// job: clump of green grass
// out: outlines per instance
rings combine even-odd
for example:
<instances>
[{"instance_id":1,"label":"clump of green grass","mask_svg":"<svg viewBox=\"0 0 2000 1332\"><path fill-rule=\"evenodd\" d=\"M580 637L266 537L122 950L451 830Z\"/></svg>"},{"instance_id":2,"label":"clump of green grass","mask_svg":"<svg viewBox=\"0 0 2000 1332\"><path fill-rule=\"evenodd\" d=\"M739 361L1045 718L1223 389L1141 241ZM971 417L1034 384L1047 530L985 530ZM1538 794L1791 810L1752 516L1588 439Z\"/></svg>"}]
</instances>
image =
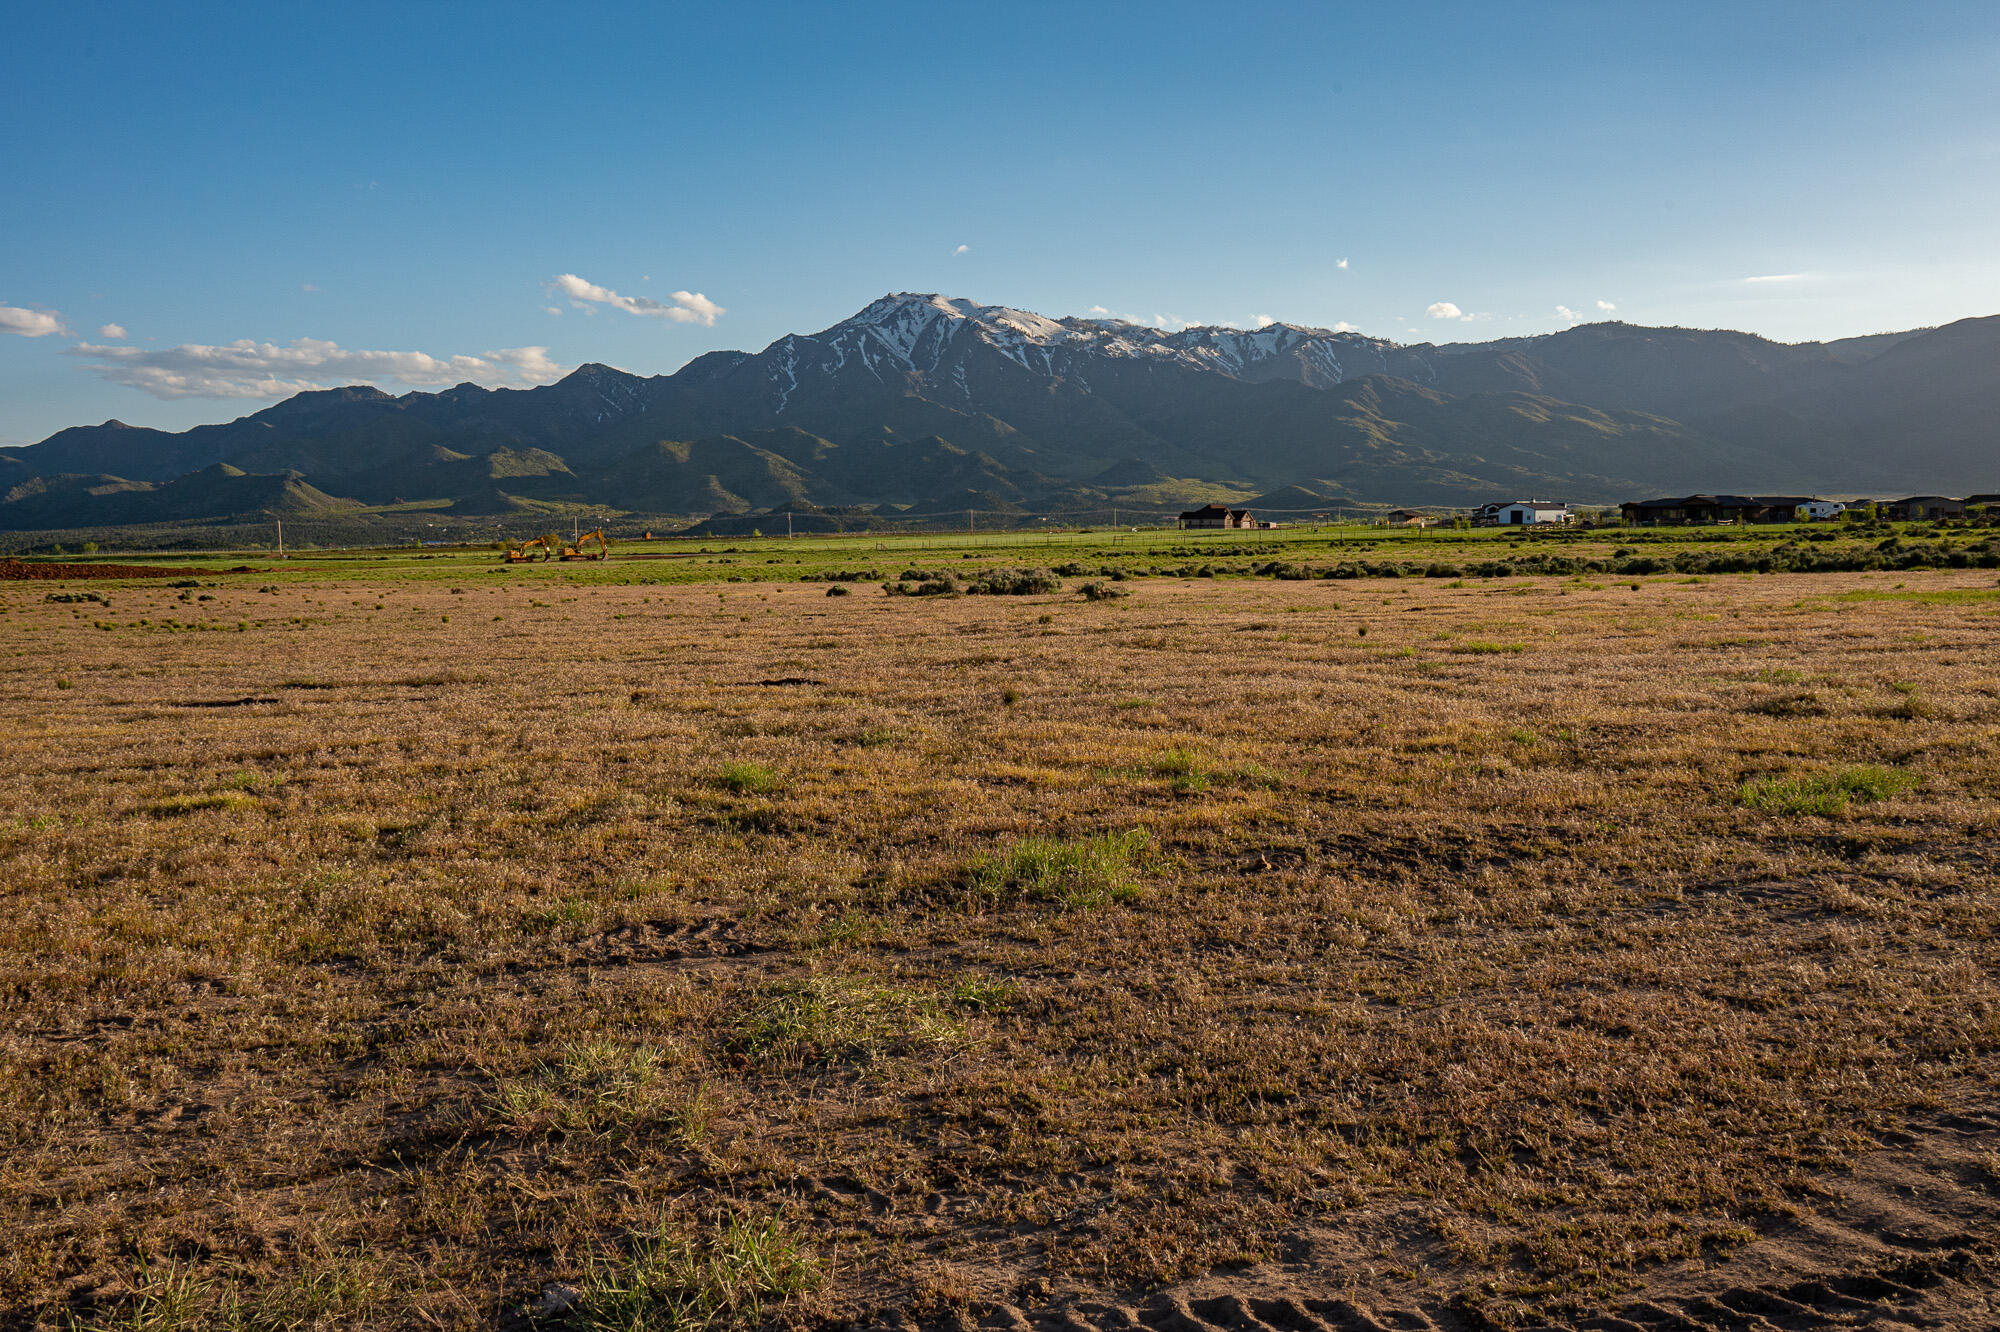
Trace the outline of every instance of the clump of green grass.
<instances>
[{"instance_id":1,"label":"clump of green grass","mask_svg":"<svg viewBox=\"0 0 2000 1332\"><path fill-rule=\"evenodd\" d=\"M805 1250L773 1221L754 1223L732 1218L709 1234L697 1236L661 1231L635 1237L630 1254L594 1258L583 1282L577 1306L568 1323L591 1332L714 1332L762 1325L769 1310L814 1289L821 1281L820 1270Z\"/></svg>"},{"instance_id":2,"label":"clump of green grass","mask_svg":"<svg viewBox=\"0 0 2000 1332\"><path fill-rule=\"evenodd\" d=\"M1478 655L1518 654L1525 651L1525 644L1517 642L1496 642L1473 640L1468 640L1455 645L1454 650L1462 653Z\"/></svg>"},{"instance_id":3,"label":"clump of green grass","mask_svg":"<svg viewBox=\"0 0 2000 1332\"><path fill-rule=\"evenodd\" d=\"M1892 682L1890 687L1900 696L1899 700L1882 711L1881 715L1895 719L1907 721L1937 719L1943 712L1929 700L1922 696L1916 684L1908 682Z\"/></svg>"},{"instance_id":4,"label":"clump of green grass","mask_svg":"<svg viewBox=\"0 0 2000 1332\"><path fill-rule=\"evenodd\" d=\"M1914 788L1921 780L1915 775L1879 765L1862 765L1828 773L1789 777L1768 777L1749 780L1738 789L1736 800L1739 805L1772 813L1830 816L1843 811L1851 802L1872 803Z\"/></svg>"},{"instance_id":5,"label":"clump of green grass","mask_svg":"<svg viewBox=\"0 0 2000 1332\"><path fill-rule=\"evenodd\" d=\"M207 1325L216 1312L217 1282L189 1265L170 1258L154 1261L140 1260L130 1294L116 1311L102 1318L71 1325L73 1332L188 1332Z\"/></svg>"},{"instance_id":6,"label":"clump of green grass","mask_svg":"<svg viewBox=\"0 0 2000 1332\"><path fill-rule=\"evenodd\" d=\"M169 797L145 805L145 812L160 817L173 817L211 809L236 809L254 807L258 802L252 797L239 790L222 791Z\"/></svg>"},{"instance_id":7,"label":"clump of green grass","mask_svg":"<svg viewBox=\"0 0 2000 1332\"><path fill-rule=\"evenodd\" d=\"M963 1030L938 994L826 974L770 987L762 1002L750 1009L737 1024L729 1045L752 1055L796 1057L803 1060L874 1059L909 1048L948 1045L962 1038Z\"/></svg>"},{"instance_id":8,"label":"clump of green grass","mask_svg":"<svg viewBox=\"0 0 2000 1332\"><path fill-rule=\"evenodd\" d=\"M1039 837L1021 839L1006 850L976 859L965 876L965 886L974 899L995 905L1012 902L1046 902L1075 910L1131 900L1139 895L1138 866L1151 844L1151 836L1144 828L1068 841Z\"/></svg>"},{"instance_id":9,"label":"clump of green grass","mask_svg":"<svg viewBox=\"0 0 2000 1332\"><path fill-rule=\"evenodd\" d=\"M693 1148L705 1140L713 1108L705 1086L685 1094L667 1085L668 1053L654 1047L627 1045L601 1037L562 1045L555 1057L523 1077L501 1081L487 1101L490 1116L513 1132L524 1136L554 1130L603 1135L630 1129L642 1123L660 1125L674 1141Z\"/></svg>"},{"instance_id":10,"label":"clump of green grass","mask_svg":"<svg viewBox=\"0 0 2000 1332\"><path fill-rule=\"evenodd\" d=\"M1170 788L1177 794L1194 794L1208 789L1211 774L1192 751L1178 747L1167 751L1151 765L1154 775L1170 778Z\"/></svg>"},{"instance_id":11,"label":"clump of green grass","mask_svg":"<svg viewBox=\"0 0 2000 1332\"><path fill-rule=\"evenodd\" d=\"M776 775L765 765L747 762L733 762L722 766L716 779L721 786L737 794L765 794L775 791L779 784Z\"/></svg>"},{"instance_id":12,"label":"clump of green grass","mask_svg":"<svg viewBox=\"0 0 2000 1332\"><path fill-rule=\"evenodd\" d=\"M1239 766L1231 774L1236 783L1247 788L1274 790L1282 789L1287 783L1287 775L1282 771L1251 760Z\"/></svg>"}]
</instances>

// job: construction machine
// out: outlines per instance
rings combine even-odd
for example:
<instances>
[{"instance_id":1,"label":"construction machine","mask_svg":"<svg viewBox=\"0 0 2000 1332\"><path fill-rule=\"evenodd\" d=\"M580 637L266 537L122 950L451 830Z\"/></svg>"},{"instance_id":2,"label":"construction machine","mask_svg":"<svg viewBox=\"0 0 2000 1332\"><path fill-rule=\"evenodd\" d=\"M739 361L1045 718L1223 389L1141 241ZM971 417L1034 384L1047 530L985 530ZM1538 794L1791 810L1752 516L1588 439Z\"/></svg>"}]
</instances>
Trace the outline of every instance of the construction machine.
<instances>
[{"instance_id":1,"label":"construction machine","mask_svg":"<svg viewBox=\"0 0 2000 1332\"><path fill-rule=\"evenodd\" d=\"M563 561L578 560L602 560L608 557L609 543L603 529L599 528L590 533L583 534L575 540L574 544L566 544L561 547L558 558Z\"/></svg>"},{"instance_id":2,"label":"construction machine","mask_svg":"<svg viewBox=\"0 0 2000 1332\"><path fill-rule=\"evenodd\" d=\"M531 562L538 559L545 561L552 557L560 541L552 533L522 542L517 545L509 545L504 556L506 563Z\"/></svg>"}]
</instances>

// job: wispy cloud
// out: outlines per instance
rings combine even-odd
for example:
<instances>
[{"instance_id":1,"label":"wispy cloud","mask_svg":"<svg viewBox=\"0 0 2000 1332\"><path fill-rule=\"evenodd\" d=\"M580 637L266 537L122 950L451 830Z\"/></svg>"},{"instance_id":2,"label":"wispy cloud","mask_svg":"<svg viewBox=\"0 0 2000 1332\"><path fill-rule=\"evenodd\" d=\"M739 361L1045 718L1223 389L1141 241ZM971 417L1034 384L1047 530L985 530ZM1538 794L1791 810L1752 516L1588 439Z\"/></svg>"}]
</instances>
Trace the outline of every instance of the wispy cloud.
<instances>
[{"instance_id":1,"label":"wispy cloud","mask_svg":"<svg viewBox=\"0 0 2000 1332\"><path fill-rule=\"evenodd\" d=\"M1455 303L1447 302L1436 302L1427 307L1426 314L1433 319L1461 319L1465 317L1463 311Z\"/></svg>"},{"instance_id":2,"label":"wispy cloud","mask_svg":"<svg viewBox=\"0 0 2000 1332\"><path fill-rule=\"evenodd\" d=\"M1336 261L1336 269L1345 270L1349 268L1349 259L1344 257Z\"/></svg>"},{"instance_id":3,"label":"wispy cloud","mask_svg":"<svg viewBox=\"0 0 2000 1332\"><path fill-rule=\"evenodd\" d=\"M969 245L965 244L959 244L953 251L953 255L961 255L969 252Z\"/></svg>"},{"instance_id":4,"label":"wispy cloud","mask_svg":"<svg viewBox=\"0 0 2000 1332\"><path fill-rule=\"evenodd\" d=\"M307 293L317 293L323 289L317 285L311 282L301 283L301 291Z\"/></svg>"},{"instance_id":5,"label":"wispy cloud","mask_svg":"<svg viewBox=\"0 0 2000 1332\"><path fill-rule=\"evenodd\" d=\"M1599 300L1595 302L1597 310L1607 314L1614 313L1617 309L1616 304L1605 300Z\"/></svg>"},{"instance_id":6,"label":"wispy cloud","mask_svg":"<svg viewBox=\"0 0 2000 1332\"><path fill-rule=\"evenodd\" d=\"M420 352L344 349L333 342L307 338L283 346L246 339L219 346L188 344L162 349L79 343L64 353L83 359L102 378L164 399L199 398L278 398L304 391L362 383L395 384L421 389L470 382L488 387L529 387L558 380L566 371L548 358L546 347L520 347L439 358Z\"/></svg>"},{"instance_id":7,"label":"wispy cloud","mask_svg":"<svg viewBox=\"0 0 2000 1332\"><path fill-rule=\"evenodd\" d=\"M57 312L35 310L19 307L0 305L0 333L10 334L32 338L68 332Z\"/></svg>"},{"instance_id":8,"label":"wispy cloud","mask_svg":"<svg viewBox=\"0 0 2000 1332\"><path fill-rule=\"evenodd\" d=\"M1744 284L1764 284L1796 282L1810 280L1820 275L1813 273L1802 272L1796 273L1763 275L1746 277L1741 280Z\"/></svg>"},{"instance_id":9,"label":"wispy cloud","mask_svg":"<svg viewBox=\"0 0 2000 1332\"><path fill-rule=\"evenodd\" d=\"M562 274L550 280L551 287L563 291L577 307L586 308L591 304L607 305L637 316L663 318L671 321L712 326L726 310L700 293L677 291L671 293L671 304L636 296L627 296L589 282L575 274Z\"/></svg>"},{"instance_id":10,"label":"wispy cloud","mask_svg":"<svg viewBox=\"0 0 2000 1332\"><path fill-rule=\"evenodd\" d=\"M1168 332L1176 332L1199 326L1199 321L1185 319L1177 315L1156 313L1150 317L1138 314L1114 312L1101 305L1093 305L1088 312L1093 317L1154 328Z\"/></svg>"}]
</instances>

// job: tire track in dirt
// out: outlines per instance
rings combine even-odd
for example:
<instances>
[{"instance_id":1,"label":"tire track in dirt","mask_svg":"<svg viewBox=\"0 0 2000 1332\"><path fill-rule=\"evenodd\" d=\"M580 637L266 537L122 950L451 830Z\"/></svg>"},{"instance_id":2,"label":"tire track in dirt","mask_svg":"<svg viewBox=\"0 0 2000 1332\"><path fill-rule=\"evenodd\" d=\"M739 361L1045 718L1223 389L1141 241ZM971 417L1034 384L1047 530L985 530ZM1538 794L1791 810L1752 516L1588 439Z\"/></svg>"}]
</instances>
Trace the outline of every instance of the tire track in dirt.
<instances>
[{"instance_id":1,"label":"tire track in dirt","mask_svg":"<svg viewBox=\"0 0 2000 1332\"><path fill-rule=\"evenodd\" d=\"M1949 1112L1889 1138L1892 1145L1861 1158L1849 1172L1821 1180L1824 1193L1722 1260L1655 1269L1638 1290L1601 1306L1524 1317L1461 1295L1384 1293L1357 1268L1352 1234L1301 1232L1287 1248L1300 1258L1212 1275L1128 1301L1071 1298L1037 1310L1001 1303L965 1308L958 1318L920 1323L899 1315L884 1326L935 1332L980 1328L995 1332L1479 1332L1506 1327L1524 1332L1803 1332L1850 1327L1990 1332L2000 1321L2000 1109Z\"/></svg>"}]
</instances>

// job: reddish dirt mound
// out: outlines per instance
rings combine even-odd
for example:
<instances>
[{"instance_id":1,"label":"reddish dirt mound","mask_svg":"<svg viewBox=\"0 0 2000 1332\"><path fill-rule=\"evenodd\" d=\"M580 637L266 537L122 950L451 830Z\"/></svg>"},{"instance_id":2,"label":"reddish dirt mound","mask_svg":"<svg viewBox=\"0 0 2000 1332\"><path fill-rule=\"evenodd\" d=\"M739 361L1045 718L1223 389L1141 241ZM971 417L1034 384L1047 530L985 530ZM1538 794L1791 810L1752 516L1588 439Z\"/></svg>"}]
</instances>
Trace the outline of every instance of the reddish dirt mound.
<instances>
[{"instance_id":1,"label":"reddish dirt mound","mask_svg":"<svg viewBox=\"0 0 2000 1332\"><path fill-rule=\"evenodd\" d=\"M0 560L0 580L58 580L181 577L211 575L219 571L209 569L107 564L63 563L29 563L14 559ZM230 571L250 571L247 566Z\"/></svg>"}]
</instances>

